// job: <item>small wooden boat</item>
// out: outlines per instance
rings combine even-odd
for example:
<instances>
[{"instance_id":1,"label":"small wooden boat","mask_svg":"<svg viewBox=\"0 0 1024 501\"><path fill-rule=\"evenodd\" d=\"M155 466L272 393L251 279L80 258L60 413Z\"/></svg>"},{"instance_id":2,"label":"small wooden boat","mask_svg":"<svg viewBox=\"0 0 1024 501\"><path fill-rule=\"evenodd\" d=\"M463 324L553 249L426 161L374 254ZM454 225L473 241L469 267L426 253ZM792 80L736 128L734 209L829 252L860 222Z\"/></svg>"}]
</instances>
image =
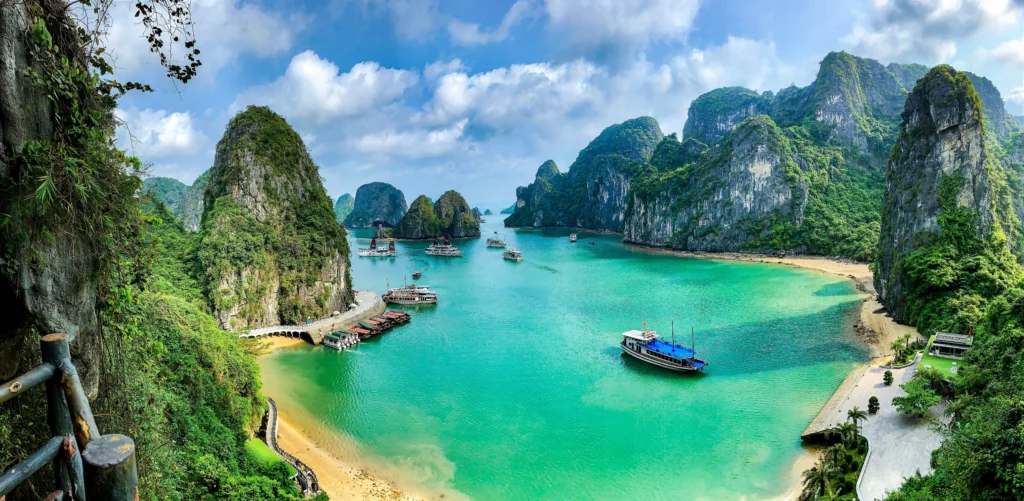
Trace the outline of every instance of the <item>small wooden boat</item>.
<instances>
[{"instance_id":1,"label":"small wooden boat","mask_svg":"<svg viewBox=\"0 0 1024 501\"><path fill-rule=\"evenodd\" d=\"M418 279L422 276L422 272L417 270L413 272L412 277L414 279Z\"/></svg>"}]
</instances>

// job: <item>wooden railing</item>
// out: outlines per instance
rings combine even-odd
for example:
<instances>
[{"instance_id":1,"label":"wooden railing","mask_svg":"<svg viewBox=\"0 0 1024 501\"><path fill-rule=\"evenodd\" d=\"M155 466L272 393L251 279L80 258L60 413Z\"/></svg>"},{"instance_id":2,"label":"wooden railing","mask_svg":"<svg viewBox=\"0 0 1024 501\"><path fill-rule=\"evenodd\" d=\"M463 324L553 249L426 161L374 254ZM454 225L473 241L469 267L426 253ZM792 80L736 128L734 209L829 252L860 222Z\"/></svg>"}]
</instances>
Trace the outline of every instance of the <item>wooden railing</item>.
<instances>
[{"instance_id":1,"label":"wooden railing","mask_svg":"<svg viewBox=\"0 0 1024 501\"><path fill-rule=\"evenodd\" d=\"M298 471L297 479L304 494L310 496L318 494L320 491L318 480L313 470L300 460L280 448L277 442L278 420L278 413L276 403L273 399L268 397L268 402L269 406L268 413L267 433L266 440L271 449L277 452L281 457Z\"/></svg>"},{"instance_id":2,"label":"wooden railing","mask_svg":"<svg viewBox=\"0 0 1024 501\"><path fill-rule=\"evenodd\" d=\"M97 500L128 501L138 499L138 483L134 443L129 437L118 434L100 435L76 368L71 361L67 333L44 335L41 340L42 364L19 377L5 383L0 388L0 403L10 400L36 386L45 385L47 404L47 419L52 436L37 450L24 460L0 474L0 501L16 487L27 480L47 463L52 463L57 490L48 495L48 500L83 501L90 499Z\"/></svg>"}]
</instances>

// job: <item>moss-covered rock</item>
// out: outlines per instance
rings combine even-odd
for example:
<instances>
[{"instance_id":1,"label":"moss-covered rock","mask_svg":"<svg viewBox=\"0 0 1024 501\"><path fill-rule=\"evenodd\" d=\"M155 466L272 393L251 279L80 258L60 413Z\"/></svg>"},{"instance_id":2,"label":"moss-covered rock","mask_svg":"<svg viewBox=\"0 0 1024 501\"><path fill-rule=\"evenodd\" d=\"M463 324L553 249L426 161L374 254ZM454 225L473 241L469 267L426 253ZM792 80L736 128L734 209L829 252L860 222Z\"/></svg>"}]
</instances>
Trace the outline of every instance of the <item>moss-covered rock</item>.
<instances>
[{"instance_id":1,"label":"moss-covered rock","mask_svg":"<svg viewBox=\"0 0 1024 501\"><path fill-rule=\"evenodd\" d=\"M381 224L387 227L395 227L405 214L407 207L404 195L401 191L388 183L378 182L372 182L361 186L357 189L353 209L343 222L347 228L374 228Z\"/></svg>"},{"instance_id":2,"label":"moss-covered rock","mask_svg":"<svg viewBox=\"0 0 1024 501\"><path fill-rule=\"evenodd\" d=\"M354 199L351 194L346 193L341 196L338 199L335 203L334 208L335 218L338 223L343 223L348 216L354 209Z\"/></svg>"},{"instance_id":3,"label":"moss-covered rock","mask_svg":"<svg viewBox=\"0 0 1024 501\"><path fill-rule=\"evenodd\" d=\"M446 192L433 204L427 196L421 195L416 199L392 233L395 238L412 239L424 239L433 238L440 235L447 235L453 238L474 238L480 236L479 218L469 206L463 197L458 192L451 190Z\"/></svg>"},{"instance_id":4,"label":"moss-covered rock","mask_svg":"<svg viewBox=\"0 0 1024 501\"><path fill-rule=\"evenodd\" d=\"M213 310L222 327L231 331L270 325L304 322L308 318L320 318L346 306L352 296L349 275L349 253L343 229L336 221L330 200L321 183L318 169L310 157L301 139L283 118L267 108L251 106L231 120L217 148L216 158L206 196L200 253L206 288Z\"/></svg>"},{"instance_id":5,"label":"moss-covered rock","mask_svg":"<svg viewBox=\"0 0 1024 501\"><path fill-rule=\"evenodd\" d=\"M197 178L192 185L187 185L175 179L163 177L152 177L144 180L144 188L158 200L164 203L168 209L182 225L186 231L193 232L198 231L204 207L205 192L212 168L206 171Z\"/></svg>"}]
</instances>

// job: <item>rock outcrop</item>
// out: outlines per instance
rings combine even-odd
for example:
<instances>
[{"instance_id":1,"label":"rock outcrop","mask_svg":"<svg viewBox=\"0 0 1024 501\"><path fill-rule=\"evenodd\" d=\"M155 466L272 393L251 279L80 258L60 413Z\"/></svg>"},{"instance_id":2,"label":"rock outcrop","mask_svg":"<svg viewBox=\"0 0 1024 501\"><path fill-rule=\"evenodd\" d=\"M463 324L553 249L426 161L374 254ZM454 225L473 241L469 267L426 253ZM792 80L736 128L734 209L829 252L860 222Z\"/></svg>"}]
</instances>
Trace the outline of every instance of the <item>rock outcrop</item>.
<instances>
[{"instance_id":1,"label":"rock outcrop","mask_svg":"<svg viewBox=\"0 0 1024 501\"><path fill-rule=\"evenodd\" d=\"M983 105L986 131L991 132L998 138L1002 139L1008 137L1012 134L1021 130L1021 124L1005 108L1005 104L999 91L989 79L969 72L964 72L970 79Z\"/></svg>"},{"instance_id":2,"label":"rock outcrop","mask_svg":"<svg viewBox=\"0 0 1024 501\"><path fill-rule=\"evenodd\" d=\"M349 255L344 232L335 220L330 200L321 183L317 166L311 160L301 139L283 118L267 108L251 106L232 119L219 143L206 197L200 258L206 273L207 290L215 316L226 330L241 330L286 323L297 323L326 316L348 304L352 292L348 277Z\"/></svg>"},{"instance_id":3,"label":"rock outcrop","mask_svg":"<svg viewBox=\"0 0 1024 501\"><path fill-rule=\"evenodd\" d=\"M516 207L516 203L500 211L500 214L510 214L514 213Z\"/></svg>"},{"instance_id":4,"label":"rock outcrop","mask_svg":"<svg viewBox=\"0 0 1024 501\"><path fill-rule=\"evenodd\" d=\"M701 95L691 103L683 131L684 138L700 141L704 144L714 144L729 134L737 126L749 117L767 112L770 101L753 91L742 87L729 87L716 89Z\"/></svg>"},{"instance_id":5,"label":"rock outcrop","mask_svg":"<svg viewBox=\"0 0 1024 501\"><path fill-rule=\"evenodd\" d=\"M345 193L335 202L334 209L335 218L338 223L343 224L347 217L354 209L354 199L351 194Z\"/></svg>"},{"instance_id":6,"label":"rock outcrop","mask_svg":"<svg viewBox=\"0 0 1024 501\"><path fill-rule=\"evenodd\" d=\"M888 168L879 247L875 273L875 285L882 302L897 321L906 322L906 279L903 263L912 252L928 244L941 233L940 220L942 215L956 207L966 207L973 215L970 222L976 235L983 237L1001 224L993 205L998 196L994 191L990 174L994 166L986 145L982 102L968 75L945 65L933 68L920 80L906 101L898 140L894 146Z\"/></svg>"},{"instance_id":7,"label":"rock outcrop","mask_svg":"<svg viewBox=\"0 0 1024 501\"><path fill-rule=\"evenodd\" d=\"M381 182L373 182L361 186L357 189L353 209L344 221L344 225L349 228L372 228L380 224L390 227L395 227L405 214L407 207L405 198L403 193L390 184Z\"/></svg>"},{"instance_id":8,"label":"rock outcrop","mask_svg":"<svg viewBox=\"0 0 1024 501\"><path fill-rule=\"evenodd\" d=\"M517 189L517 200L514 214L505 220L505 226L567 226L621 232L630 180L651 157L655 149L664 136L657 121L650 117L639 117L607 128L581 151L567 173L561 174L553 161L547 161L539 168L534 184Z\"/></svg>"},{"instance_id":9,"label":"rock outcrop","mask_svg":"<svg viewBox=\"0 0 1024 501\"><path fill-rule=\"evenodd\" d=\"M783 221L799 227L807 199L807 183L799 178L798 159L783 137L783 133L770 118L764 115L756 115L745 120L728 134L729 138L703 160L672 176L658 177L653 176L635 180L623 233L626 242L704 251L737 251L745 248L743 244L768 237L774 225ZM675 149L686 150L682 144L671 137L664 140L651 160L652 165L661 162L660 155L677 155ZM673 149L671 142L680 145Z\"/></svg>"},{"instance_id":10,"label":"rock outcrop","mask_svg":"<svg viewBox=\"0 0 1024 501\"><path fill-rule=\"evenodd\" d=\"M486 209L483 214L484 216L488 216L493 215L493 213L491 209Z\"/></svg>"},{"instance_id":11,"label":"rock outcrop","mask_svg":"<svg viewBox=\"0 0 1024 501\"><path fill-rule=\"evenodd\" d=\"M441 195L436 202L432 204L429 198L424 195L418 196L392 233L395 238L410 239L427 239L442 235L447 235L453 238L474 238L480 236L480 227L479 218L461 195L457 191L450 190Z\"/></svg>"},{"instance_id":12,"label":"rock outcrop","mask_svg":"<svg viewBox=\"0 0 1024 501\"><path fill-rule=\"evenodd\" d=\"M153 194L156 199L164 203L175 217L182 225L186 231L193 232L198 231L203 211L206 187L209 181L211 170L209 169L199 176L191 186L172 178L160 177L148 178L144 180L144 189Z\"/></svg>"}]
</instances>

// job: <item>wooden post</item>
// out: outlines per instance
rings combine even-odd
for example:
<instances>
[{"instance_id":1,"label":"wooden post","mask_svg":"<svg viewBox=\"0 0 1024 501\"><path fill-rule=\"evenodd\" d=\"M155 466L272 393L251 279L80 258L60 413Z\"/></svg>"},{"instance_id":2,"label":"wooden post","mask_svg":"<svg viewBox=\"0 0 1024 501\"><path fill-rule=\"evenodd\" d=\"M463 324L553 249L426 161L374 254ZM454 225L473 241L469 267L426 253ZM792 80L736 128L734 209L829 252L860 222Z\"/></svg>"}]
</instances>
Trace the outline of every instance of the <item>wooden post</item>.
<instances>
[{"instance_id":1,"label":"wooden post","mask_svg":"<svg viewBox=\"0 0 1024 501\"><path fill-rule=\"evenodd\" d=\"M41 350L43 361L57 368L57 373L46 382L47 408L48 423L52 435L63 438L61 452L56 455L53 462L56 484L62 492L60 499L73 500L86 500L86 495L80 449L74 438L74 427L61 382L64 376L63 371L65 366L71 366L68 337L66 333L47 334L41 338Z\"/></svg>"},{"instance_id":2,"label":"wooden post","mask_svg":"<svg viewBox=\"0 0 1024 501\"><path fill-rule=\"evenodd\" d=\"M109 434L97 437L89 444L83 455L86 476L88 480L86 488L89 498L96 500L123 501L133 501L138 499L138 481L134 442L128 436L117 434Z\"/></svg>"}]
</instances>

